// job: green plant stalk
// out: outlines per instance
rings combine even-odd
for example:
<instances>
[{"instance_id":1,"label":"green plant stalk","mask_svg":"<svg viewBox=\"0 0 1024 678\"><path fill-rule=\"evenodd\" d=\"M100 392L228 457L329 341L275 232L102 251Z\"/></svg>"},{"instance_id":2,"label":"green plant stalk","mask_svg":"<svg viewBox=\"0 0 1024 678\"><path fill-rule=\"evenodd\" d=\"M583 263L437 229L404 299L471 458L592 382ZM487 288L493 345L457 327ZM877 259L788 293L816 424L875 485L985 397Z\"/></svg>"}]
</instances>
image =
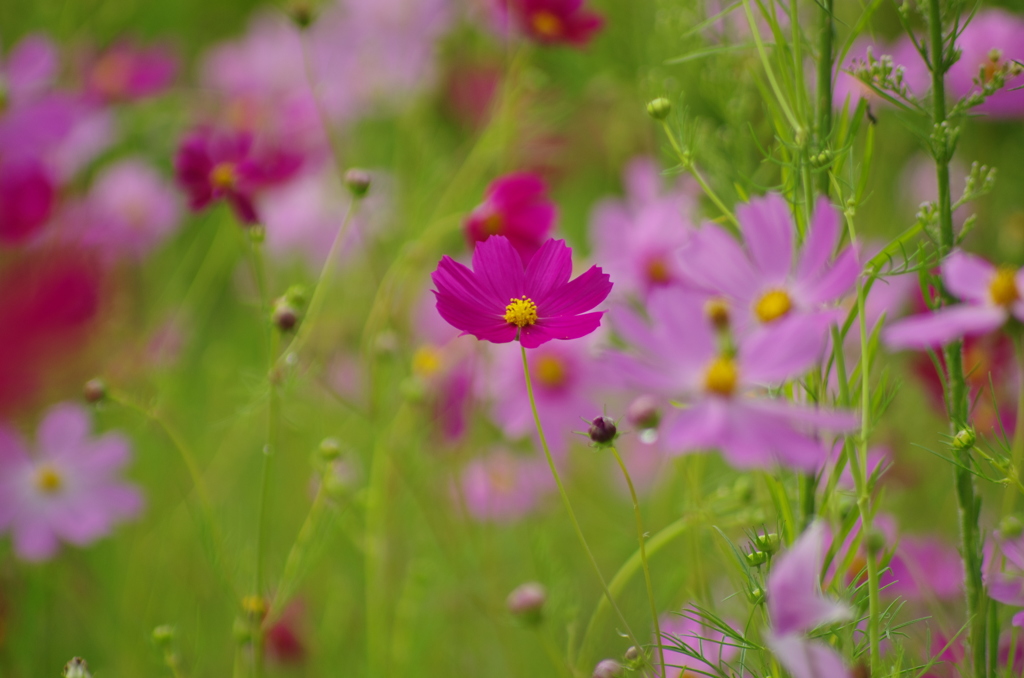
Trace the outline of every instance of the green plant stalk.
<instances>
[{"instance_id":1,"label":"green plant stalk","mask_svg":"<svg viewBox=\"0 0 1024 678\"><path fill-rule=\"evenodd\" d=\"M631 630L627 621L615 602L580 526L549 449L538 412L530 375L525 347L520 344L525 381L533 415L539 438L548 463L571 523L578 538L601 585L604 594L607 598L618 616L631 642L638 648L641 644Z\"/></svg>"},{"instance_id":2,"label":"green plant stalk","mask_svg":"<svg viewBox=\"0 0 1024 678\"><path fill-rule=\"evenodd\" d=\"M1024 426L1019 426L1015 428L1011 444L1010 454L1011 464L1010 471L1013 483L1006 486L1003 499L1003 516L1009 515L1014 511L1021 480L1020 467L1024 459ZM1024 421L1024 332L1014 332L1013 340L1016 362L1018 370L1018 400L1016 416L1016 421Z\"/></svg>"},{"instance_id":3,"label":"green plant stalk","mask_svg":"<svg viewBox=\"0 0 1024 678\"><path fill-rule=\"evenodd\" d=\"M819 41L817 71L817 139L819 152L827 150L827 142L831 134L832 122L832 102L834 56L833 39L834 35L833 16L833 0L818 0L821 8L821 24L819 28ZM829 195L830 183L829 171L825 168L820 175L818 189L821 194L827 197Z\"/></svg>"},{"instance_id":4,"label":"green plant stalk","mask_svg":"<svg viewBox=\"0 0 1024 678\"><path fill-rule=\"evenodd\" d=\"M661 125L682 167L687 170L696 181L707 196L722 213L735 233L739 234L739 223L737 219L706 181L696 166L693 160L685 154L674 134L666 121L662 120Z\"/></svg>"},{"instance_id":5,"label":"green plant stalk","mask_svg":"<svg viewBox=\"0 0 1024 678\"><path fill-rule=\"evenodd\" d=\"M639 550L652 617L659 656L662 676L664 676L667 669L664 653L658 610L654 594L645 545L646 539L638 500L631 477L616 447L609 446L621 470L630 492L635 517Z\"/></svg>"},{"instance_id":6,"label":"green plant stalk","mask_svg":"<svg viewBox=\"0 0 1024 678\"><path fill-rule=\"evenodd\" d=\"M977 497L972 474L968 469L971 462L969 451L954 450L957 463L953 472L959 512L961 547L965 573L965 593L970 630L967 651L975 678L985 678L986 672L985 648L986 622L983 612L984 602L979 543L979 525L980 501ZM940 0L928 0L928 21L932 84L933 124L938 131L947 121L944 77L947 69ZM944 347L948 387L947 407L953 434L967 425L969 404L962 359L962 341L956 341ZM944 259L955 246L955 238L952 217L949 164L951 150L947 138L941 138L941 149L933 149L936 161L938 186L939 228L939 258ZM945 293L943 303L954 301Z\"/></svg>"}]
</instances>

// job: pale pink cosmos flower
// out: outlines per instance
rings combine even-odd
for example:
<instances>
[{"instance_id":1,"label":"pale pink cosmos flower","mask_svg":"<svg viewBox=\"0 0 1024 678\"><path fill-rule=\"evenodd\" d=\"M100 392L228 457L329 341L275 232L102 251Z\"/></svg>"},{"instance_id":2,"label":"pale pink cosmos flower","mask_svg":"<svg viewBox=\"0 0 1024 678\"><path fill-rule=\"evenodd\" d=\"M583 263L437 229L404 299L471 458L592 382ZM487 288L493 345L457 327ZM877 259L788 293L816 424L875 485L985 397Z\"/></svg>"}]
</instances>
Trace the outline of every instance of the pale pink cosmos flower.
<instances>
[{"instance_id":1,"label":"pale pink cosmos flower","mask_svg":"<svg viewBox=\"0 0 1024 678\"><path fill-rule=\"evenodd\" d=\"M819 313L842 298L853 286L860 271L855 248L847 247L838 256L832 258L843 233L838 212L824 197L818 201L801 252L795 252L796 229L786 200L779 194L769 194L738 207L736 213L745 243L745 247L718 225L707 224L696 231L680 254L683 270L690 285L726 300L737 316L731 320L740 332L754 326L773 323L789 316Z\"/></svg>"},{"instance_id":2,"label":"pale pink cosmos flower","mask_svg":"<svg viewBox=\"0 0 1024 678\"><path fill-rule=\"evenodd\" d=\"M842 678L850 675L840 655L825 643L807 639L807 633L822 625L848 619L852 613L847 606L822 594L820 582L827 528L821 521L812 524L790 548L776 559L767 580L767 603L771 625L766 637L767 644L783 666L796 678Z\"/></svg>"},{"instance_id":3,"label":"pale pink cosmos flower","mask_svg":"<svg viewBox=\"0 0 1024 678\"><path fill-rule=\"evenodd\" d=\"M652 158L642 157L631 161L624 173L626 196L624 200L606 198L593 209L590 222L591 239L594 245L594 257L616 282L615 293L643 298L654 288L678 283L685 279L682 270L682 263L675 255L687 240L693 228L689 217L696 203L691 194L680 186L664 189L658 165Z\"/></svg>"},{"instance_id":4,"label":"pale pink cosmos flower","mask_svg":"<svg viewBox=\"0 0 1024 678\"><path fill-rule=\"evenodd\" d=\"M949 91L953 96L962 97L981 89L975 81L989 82L995 73L1013 61L1024 61L1024 17L999 9L991 8L978 12L958 37L956 44L961 53L959 58L951 67L947 77ZM973 110L997 118L1024 117L1024 89L1019 89L1024 83L1024 74L1008 79L1006 85Z\"/></svg>"},{"instance_id":5,"label":"pale pink cosmos flower","mask_svg":"<svg viewBox=\"0 0 1024 678\"><path fill-rule=\"evenodd\" d=\"M610 367L627 383L643 392L656 393L682 403L682 407L668 412L660 433L665 448L679 454L718 448L730 463L739 468L785 466L811 472L817 471L827 458L827 447L811 433L818 430L845 431L857 426L853 413L823 410L767 396L765 388L800 376L818 362L824 344L826 327L834 319L827 316L793 317L740 338L734 354L721 351L713 327L705 315L705 298L681 288L666 288L651 295L647 309L650 323L626 307L616 307L611 313L614 328L635 351L609 355Z\"/></svg>"},{"instance_id":6,"label":"pale pink cosmos flower","mask_svg":"<svg viewBox=\"0 0 1024 678\"><path fill-rule=\"evenodd\" d=\"M890 347L901 349L922 349L939 347L961 337L987 333L1000 327L1012 317L1024 321L1024 303L1021 292L1024 288L1024 272L1008 267L996 267L979 257L955 249L941 264L942 281L946 288L964 303L949 306L930 313L915 315L893 324L883 331L882 337Z\"/></svg>"},{"instance_id":7,"label":"pale pink cosmos flower","mask_svg":"<svg viewBox=\"0 0 1024 678\"><path fill-rule=\"evenodd\" d=\"M862 36L852 44L834 81L833 105L838 111L849 101L849 112L853 112L859 104L861 99L866 99L871 107L887 107L891 105L870 87L853 74L854 69L869 65L869 56L877 62L886 56L890 57L895 68L902 69L904 83L912 95L920 97L927 91L930 85L930 75L919 54L911 41L905 37L890 45Z\"/></svg>"},{"instance_id":8,"label":"pale pink cosmos flower","mask_svg":"<svg viewBox=\"0 0 1024 678\"><path fill-rule=\"evenodd\" d=\"M537 508L539 504L554 488L554 482L545 460L541 457L516 455L503 450L498 450L470 462L463 471L460 478L460 491L467 510L474 519L481 521L508 522L520 519Z\"/></svg>"},{"instance_id":9,"label":"pale pink cosmos flower","mask_svg":"<svg viewBox=\"0 0 1024 678\"><path fill-rule=\"evenodd\" d=\"M984 557L983 577L989 597L1006 605L1019 608L1024 607L1024 533L1013 536L1007 536L997 532L986 545ZM1012 625L1024 628L1024 610L1017 612L1012 619Z\"/></svg>"},{"instance_id":10,"label":"pale pink cosmos flower","mask_svg":"<svg viewBox=\"0 0 1024 678\"><path fill-rule=\"evenodd\" d=\"M661 644L664 650L665 666L665 678L691 678L694 674L686 669L695 669L714 676L721 666L734 658L739 650L720 630L706 626L700 619L699 613L687 605L680 614L665 615L660 618L660 625L662 636ZM684 646L704 659L696 659L680 649L671 648Z\"/></svg>"},{"instance_id":11,"label":"pale pink cosmos flower","mask_svg":"<svg viewBox=\"0 0 1024 678\"><path fill-rule=\"evenodd\" d=\"M81 406L64 402L48 410L39 426L33 453L15 431L0 427L0 530L11 529L16 553L25 560L40 561L56 555L62 540L82 547L108 534L117 523L134 518L142 508L142 496L135 487L121 481L116 475L130 460L130 443L119 434L109 433L96 437L90 435L91 422L87 411Z\"/></svg>"},{"instance_id":12,"label":"pale pink cosmos flower","mask_svg":"<svg viewBox=\"0 0 1024 678\"><path fill-rule=\"evenodd\" d=\"M50 89L56 76L59 66L59 58L56 46L47 38L41 35L29 35L17 43L5 57L0 56L0 103L0 112L9 107L15 107Z\"/></svg>"}]
</instances>

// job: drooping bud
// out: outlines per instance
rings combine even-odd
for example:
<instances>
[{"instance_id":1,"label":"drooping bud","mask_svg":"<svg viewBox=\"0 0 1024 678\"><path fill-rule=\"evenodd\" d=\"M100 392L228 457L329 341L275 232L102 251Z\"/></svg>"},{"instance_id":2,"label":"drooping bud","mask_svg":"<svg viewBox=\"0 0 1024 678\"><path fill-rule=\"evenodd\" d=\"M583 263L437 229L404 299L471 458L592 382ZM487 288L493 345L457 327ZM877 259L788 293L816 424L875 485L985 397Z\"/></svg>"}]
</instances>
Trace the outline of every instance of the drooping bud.
<instances>
[{"instance_id":1,"label":"drooping bud","mask_svg":"<svg viewBox=\"0 0 1024 678\"><path fill-rule=\"evenodd\" d=\"M953 440L952 445L955 450L962 451L970 450L974 445L976 441L976 433L973 427L967 426L959 431L954 437Z\"/></svg>"},{"instance_id":2,"label":"drooping bud","mask_svg":"<svg viewBox=\"0 0 1024 678\"><path fill-rule=\"evenodd\" d=\"M627 419L632 425L642 430L655 429L659 425L661 414L658 400L654 396L648 395L642 395L635 399L628 408L626 413Z\"/></svg>"},{"instance_id":3,"label":"drooping bud","mask_svg":"<svg viewBox=\"0 0 1024 678\"><path fill-rule=\"evenodd\" d=\"M659 97L650 101L647 105L647 113L654 119L660 121L666 119L671 112L672 108L671 102L666 97Z\"/></svg>"},{"instance_id":4,"label":"drooping bud","mask_svg":"<svg viewBox=\"0 0 1024 678\"><path fill-rule=\"evenodd\" d=\"M593 442L599 446L610 444L614 441L617 435L617 428L614 422L608 417L599 416L592 421L588 431L588 435Z\"/></svg>"},{"instance_id":5,"label":"drooping bud","mask_svg":"<svg viewBox=\"0 0 1024 678\"><path fill-rule=\"evenodd\" d=\"M361 198L366 196L371 184L371 176L367 171L359 169L349 169L344 176L344 183L354 197Z\"/></svg>"},{"instance_id":6,"label":"drooping bud","mask_svg":"<svg viewBox=\"0 0 1024 678\"><path fill-rule=\"evenodd\" d=\"M99 403L107 397L107 387L104 381L98 378L88 380L83 387L83 396L86 401L91 404Z\"/></svg>"},{"instance_id":7,"label":"drooping bud","mask_svg":"<svg viewBox=\"0 0 1024 678\"><path fill-rule=\"evenodd\" d=\"M538 625L542 620L543 607L546 601L546 588L536 582L527 582L514 589L505 600L510 613L519 618L529 625Z\"/></svg>"},{"instance_id":8,"label":"drooping bud","mask_svg":"<svg viewBox=\"0 0 1024 678\"><path fill-rule=\"evenodd\" d=\"M622 676L623 668L620 663L612 659L605 659L597 664L591 678L617 678Z\"/></svg>"},{"instance_id":9,"label":"drooping bud","mask_svg":"<svg viewBox=\"0 0 1024 678\"><path fill-rule=\"evenodd\" d=\"M79 657L75 657L66 664L63 670L63 678L91 678L91 673L89 672L87 664L85 660Z\"/></svg>"}]
</instances>

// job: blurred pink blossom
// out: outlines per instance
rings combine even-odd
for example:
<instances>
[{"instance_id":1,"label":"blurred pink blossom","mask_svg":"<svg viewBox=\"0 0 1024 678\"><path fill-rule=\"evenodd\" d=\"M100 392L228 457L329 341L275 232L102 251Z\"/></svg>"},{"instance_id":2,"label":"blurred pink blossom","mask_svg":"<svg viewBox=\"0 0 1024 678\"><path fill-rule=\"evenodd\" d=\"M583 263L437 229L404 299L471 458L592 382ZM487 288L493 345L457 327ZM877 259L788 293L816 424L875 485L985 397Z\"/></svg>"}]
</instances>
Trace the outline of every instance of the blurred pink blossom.
<instances>
[{"instance_id":1,"label":"blurred pink blossom","mask_svg":"<svg viewBox=\"0 0 1024 678\"><path fill-rule=\"evenodd\" d=\"M535 509L543 498L554 489L554 481L543 457L514 455L504 450L497 450L470 462L462 472L459 482L463 500L471 516L480 521L510 522L519 519Z\"/></svg>"},{"instance_id":2,"label":"blurred pink blossom","mask_svg":"<svg viewBox=\"0 0 1024 678\"><path fill-rule=\"evenodd\" d=\"M177 59L169 49L159 46L142 47L129 39L117 42L93 57L88 63L85 75L85 88L88 96L105 103L132 101L159 94L171 85L177 73L178 67Z\"/></svg>"},{"instance_id":3,"label":"blurred pink blossom","mask_svg":"<svg viewBox=\"0 0 1024 678\"><path fill-rule=\"evenodd\" d=\"M465 234L471 246L486 240L493 235L504 235L526 265L549 237L557 217L557 208L547 194L547 186L541 177L526 173L514 173L500 177L491 183L486 190L484 201L471 212L465 223Z\"/></svg>"},{"instance_id":4,"label":"blurred pink blossom","mask_svg":"<svg viewBox=\"0 0 1024 678\"><path fill-rule=\"evenodd\" d=\"M974 80L989 82L995 73L1013 60L1024 61L1024 17L1000 9L990 8L978 12L963 30L956 43L961 53L960 57L952 66L948 74L948 91L952 96L961 97L981 90ZM1024 85L1024 74L1008 79L1005 87L991 96L982 104L973 110L997 118L1019 117L1024 115L1024 89L1015 89Z\"/></svg>"}]
</instances>

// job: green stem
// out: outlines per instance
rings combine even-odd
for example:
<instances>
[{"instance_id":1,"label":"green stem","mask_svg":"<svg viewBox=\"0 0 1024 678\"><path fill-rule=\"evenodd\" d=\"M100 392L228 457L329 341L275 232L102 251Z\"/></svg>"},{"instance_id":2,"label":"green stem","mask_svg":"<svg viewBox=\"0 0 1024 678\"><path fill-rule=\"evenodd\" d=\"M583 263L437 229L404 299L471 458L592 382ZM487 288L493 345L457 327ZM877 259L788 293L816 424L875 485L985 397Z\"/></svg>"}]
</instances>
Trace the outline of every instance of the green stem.
<instances>
[{"instance_id":1,"label":"green stem","mask_svg":"<svg viewBox=\"0 0 1024 678\"><path fill-rule=\"evenodd\" d=\"M653 588L645 546L646 538L639 503L631 477L616 447L609 446L620 468L624 478L628 486L632 501L636 524L639 550L653 622L653 626L657 643L662 676L667 669L665 659L658 611Z\"/></svg>"},{"instance_id":2,"label":"green stem","mask_svg":"<svg viewBox=\"0 0 1024 678\"><path fill-rule=\"evenodd\" d=\"M1015 426L1010 453L1011 464L1010 471L1014 484L1008 484L1004 491L1003 504L1003 516L1009 515L1014 511L1021 480L1020 468L1024 458L1024 426ZM1018 374L1018 401L1016 417L1016 422L1024 422L1024 332L1015 332L1013 338Z\"/></svg>"},{"instance_id":3,"label":"green stem","mask_svg":"<svg viewBox=\"0 0 1024 678\"><path fill-rule=\"evenodd\" d=\"M633 645L637 647L641 645L631 630L627 621L615 602L610 592L596 560L583 533L562 482L545 437L537 408L529 370L525 346L520 345L526 386L536 427L541 444L554 479L558 488L561 498L575 532L600 583L604 594L615 611Z\"/></svg>"},{"instance_id":4,"label":"green stem","mask_svg":"<svg viewBox=\"0 0 1024 678\"><path fill-rule=\"evenodd\" d=\"M574 678L571 669L560 655L552 640L538 627L537 634L546 653L559 675L565 678Z\"/></svg>"},{"instance_id":5,"label":"green stem","mask_svg":"<svg viewBox=\"0 0 1024 678\"><path fill-rule=\"evenodd\" d=\"M833 17L833 0L818 0L821 7L821 22L819 36L819 50L817 68L817 143L819 152L827 150L832 124L832 102L834 56L833 41L834 34ZM830 182L829 171L825 168L820 176L818 191L825 196L829 196Z\"/></svg>"},{"instance_id":6,"label":"green stem","mask_svg":"<svg viewBox=\"0 0 1024 678\"><path fill-rule=\"evenodd\" d=\"M664 131L681 165L693 176L709 199L713 202L727 220L735 233L739 234L739 223L737 219L710 186L698 169L692 157L685 153L679 143L668 124L664 119L661 123Z\"/></svg>"}]
</instances>

